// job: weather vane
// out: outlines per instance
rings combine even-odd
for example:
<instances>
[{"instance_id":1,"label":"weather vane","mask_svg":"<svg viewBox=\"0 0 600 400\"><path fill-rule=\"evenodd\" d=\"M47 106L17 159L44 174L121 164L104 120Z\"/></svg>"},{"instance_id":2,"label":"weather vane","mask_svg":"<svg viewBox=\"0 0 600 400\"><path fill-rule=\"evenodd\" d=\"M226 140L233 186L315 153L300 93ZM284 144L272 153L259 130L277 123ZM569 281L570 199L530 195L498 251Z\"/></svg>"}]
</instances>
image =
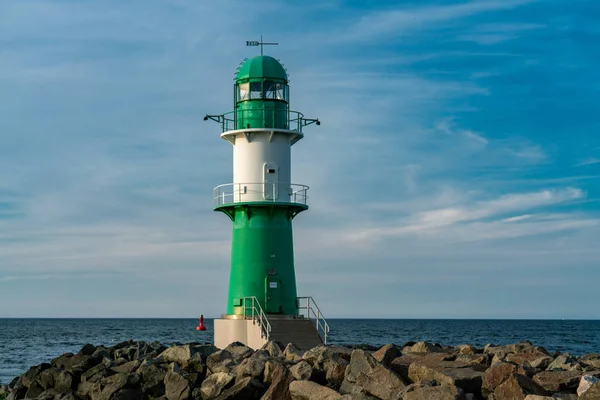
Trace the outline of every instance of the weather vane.
<instances>
[{"instance_id":1,"label":"weather vane","mask_svg":"<svg viewBox=\"0 0 600 400\"><path fill-rule=\"evenodd\" d=\"M246 46L259 46L260 44L261 52L261 57L263 54L263 46L266 45L278 45L278 43L274 42L263 42L263 39L261 34L261 40L259 41L246 41Z\"/></svg>"}]
</instances>

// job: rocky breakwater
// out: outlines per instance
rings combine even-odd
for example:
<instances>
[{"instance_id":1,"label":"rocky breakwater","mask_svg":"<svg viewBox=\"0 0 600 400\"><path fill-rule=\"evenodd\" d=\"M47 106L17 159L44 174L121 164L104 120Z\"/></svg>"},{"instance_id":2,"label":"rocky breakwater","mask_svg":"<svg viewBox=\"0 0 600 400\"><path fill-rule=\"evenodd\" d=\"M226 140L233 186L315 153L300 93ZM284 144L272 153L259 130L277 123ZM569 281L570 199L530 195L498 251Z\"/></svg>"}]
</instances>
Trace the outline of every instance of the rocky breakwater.
<instances>
[{"instance_id":1,"label":"rocky breakwater","mask_svg":"<svg viewBox=\"0 0 600 400\"><path fill-rule=\"evenodd\" d=\"M238 342L220 350L209 344L192 344L165 346L159 343L127 341L112 347L86 345L76 354L68 353L50 361L33 367L0 390L0 398L17 399L61 400L198 399L330 400L337 399L433 400L470 399L510 400L571 399L600 399L600 353L576 358L568 354L553 354L528 342L501 346L487 345L483 349L465 345L450 347L425 342L413 343L400 347L390 344L377 349L369 346L320 346L304 352L292 344L285 345L271 341L257 352Z\"/></svg>"}]
</instances>

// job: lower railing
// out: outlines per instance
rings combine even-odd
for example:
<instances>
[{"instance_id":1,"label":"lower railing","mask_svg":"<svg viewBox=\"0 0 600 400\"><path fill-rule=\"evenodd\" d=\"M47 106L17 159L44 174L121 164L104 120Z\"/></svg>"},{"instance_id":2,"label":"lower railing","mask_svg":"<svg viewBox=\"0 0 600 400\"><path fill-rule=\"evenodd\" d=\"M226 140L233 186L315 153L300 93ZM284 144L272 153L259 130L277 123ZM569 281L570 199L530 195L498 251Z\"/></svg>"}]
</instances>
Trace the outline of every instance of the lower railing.
<instances>
[{"instance_id":1,"label":"lower railing","mask_svg":"<svg viewBox=\"0 0 600 400\"><path fill-rule=\"evenodd\" d=\"M291 203L307 205L307 193L309 186L299 184L283 183L262 182L260 183L232 183L220 185L213 189L213 205L216 207L226 204L245 202L254 202L261 201Z\"/></svg>"},{"instance_id":2,"label":"lower railing","mask_svg":"<svg viewBox=\"0 0 600 400\"><path fill-rule=\"evenodd\" d=\"M271 328L270 324L257 298L253 296L249 297L245 297L241 298L242 302L242 306L243 314L246 319L250 318L254 324L258 324L261 330L261 337L268 341L270 336Z\"/></svg>"},{"instance_id":3,"label":"lower railing","mask_svg":"<svg viewBox=\"0 0 600 400\"><path fill-rule=\"evenodd\" d=\"M310 319L314 317L317 330L322 339L324 344L327 344L327 338L329 331L329 326L320 310L312 297L297 297L297 304L299 310L306 310L305 318L306 317Z\"/></svg>"}]
</instances>

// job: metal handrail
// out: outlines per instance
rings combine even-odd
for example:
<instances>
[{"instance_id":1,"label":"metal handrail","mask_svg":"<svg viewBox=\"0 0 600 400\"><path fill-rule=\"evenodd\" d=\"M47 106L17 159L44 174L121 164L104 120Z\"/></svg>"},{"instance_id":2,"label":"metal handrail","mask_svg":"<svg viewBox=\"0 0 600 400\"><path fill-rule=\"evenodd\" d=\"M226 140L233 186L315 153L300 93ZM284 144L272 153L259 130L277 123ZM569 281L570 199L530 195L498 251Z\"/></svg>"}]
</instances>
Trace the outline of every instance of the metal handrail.
<instances>
[{"instance_id":1,"label":"metal handrail","mask_svg":"<svg viewBox=\"0 0 600 400\"><path fill-rule=\"evenodd\" d=\"M316 303L312 297L297 297L298 310L306 310L306 315L310 320L311 316L311 311L313 315L315 320L317 332L322 336L324 344L327 344L327 336L329 332L329 326L323 315L320 310ZM300 302L303 300L307 301L306 302L306 306L302 306ZM324 333L321 335L320 330Z\"/></svg>"},{"instance_id":2,"label":"metal handrail","mask_svg":"<svg viewBox=\"0 0 600 400\"><path fill-rule=\"evenodd\" d=\"M258 323L261 330L261 338L265 338L267 342L270 336L271 326L258 300L255 296L249 296L241 298L242 302L242 307L244 318L248 318L249 315L248 310L251 310L250 317L254 324ZM250 306L247 305L248 301L251 301Z\"/></svg>"},{"instance_id":3,"label":"metal handrail","mask_svg":"<svg viewBox=\"0 0 600 400\"><path fill-rule=\"evenodd\" d=\"M320 125L318 118L305 118L303 113L297 111L287 110L281 110L274 108L263 108L261 109L240 109L217 115L206 115L204 118L205 121L210 119L221 124L221 128L223 133L228 131L247 128L238 124L240 115L245 120L259 120L262 124L271 126L263 126L266 128L283 129L295 131L301 133L303 127L314 123ZM281 112L286 113L285 121L281 121ZM262 118L257 118L256 115L259 115L262 110Z\"/></svg>"},{"instance_id":4,"label":"metal handrail","mask_svg":"<svg viewBox=\"0 0 600 400\"><path fill-rule=\"evenodd\" d=\"M226 204L254 201L263 201L301 204L306 205L308 199L307 192L309 188L307 185L286 183L260 182L262 183L231 183L219 185L213 189L213 204L215 207ZM285 190L284 194L280 193Z\"/></svg>"}]
</instances>

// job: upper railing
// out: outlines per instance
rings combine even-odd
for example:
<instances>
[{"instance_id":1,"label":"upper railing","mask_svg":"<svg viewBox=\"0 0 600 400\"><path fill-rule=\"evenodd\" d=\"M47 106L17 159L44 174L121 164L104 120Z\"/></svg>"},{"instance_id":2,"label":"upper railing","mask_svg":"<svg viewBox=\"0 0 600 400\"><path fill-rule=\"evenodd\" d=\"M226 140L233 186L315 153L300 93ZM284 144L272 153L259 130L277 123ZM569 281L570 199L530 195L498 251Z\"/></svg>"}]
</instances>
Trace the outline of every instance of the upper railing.
<instances>
[{"instance_id":1,"label":"upper railing","mask_svg":"<svg viewBox=\"0 0 600 400\"><path fill-rule=\"evenodd\" d=\"M317 331L323 340L323 344L327 344L327 338L329 331L329 326L320 310L312 297L297 297L298 310L306 310L306 314L304 316L310 319L314 317Z\"/></svg>"},{"instance_id":2,"label":"upper railing","mask_svg":"<svg viewBox=\"0 0 600 400\"><path fill-rule=\"evenodd\" d=\"M306 205L308 198L307 193L309 186L298 184L262 182L264 183L232 183L220 185L213 189L213 201L214 207L226 204L245 202L262 202L266 201L270 202L293 203Z\"/></svg>"},{"instance_id":3,"label":"upper railing","mask_svg":"<svg viewBox=\"0 0 600 400\"><path fill-rule=\"evenodd\" d=\"M270 336L271 330L271 326L257 298L253 296L249 297L245 297L241 298L242 302L242 309L243 315L245 319L251 319L254 324L258 324L261 330L261 337L268 341Z\"/></svg>"},{"instance_id":4,"label":"upper railing","mask_svg":"<svg viewBox=\"0 0 600 400\"><path fill-rule=\"evenodd\" d=\"M221 124L222 132L247 128L247 126L241 126L240 121L251 122L256 121L259 126L254 126L251 123L251 127L277 128L301 132L303 127L314 123L320 126L320 121L316 119L305 118L303 114L297 111L285 110L280 110L267 108L261 109L251 109L247 110L243 109L231 111L227 113L219 115L205 115L204 120L212 120Z\"/></svg>"}]
</instances>

